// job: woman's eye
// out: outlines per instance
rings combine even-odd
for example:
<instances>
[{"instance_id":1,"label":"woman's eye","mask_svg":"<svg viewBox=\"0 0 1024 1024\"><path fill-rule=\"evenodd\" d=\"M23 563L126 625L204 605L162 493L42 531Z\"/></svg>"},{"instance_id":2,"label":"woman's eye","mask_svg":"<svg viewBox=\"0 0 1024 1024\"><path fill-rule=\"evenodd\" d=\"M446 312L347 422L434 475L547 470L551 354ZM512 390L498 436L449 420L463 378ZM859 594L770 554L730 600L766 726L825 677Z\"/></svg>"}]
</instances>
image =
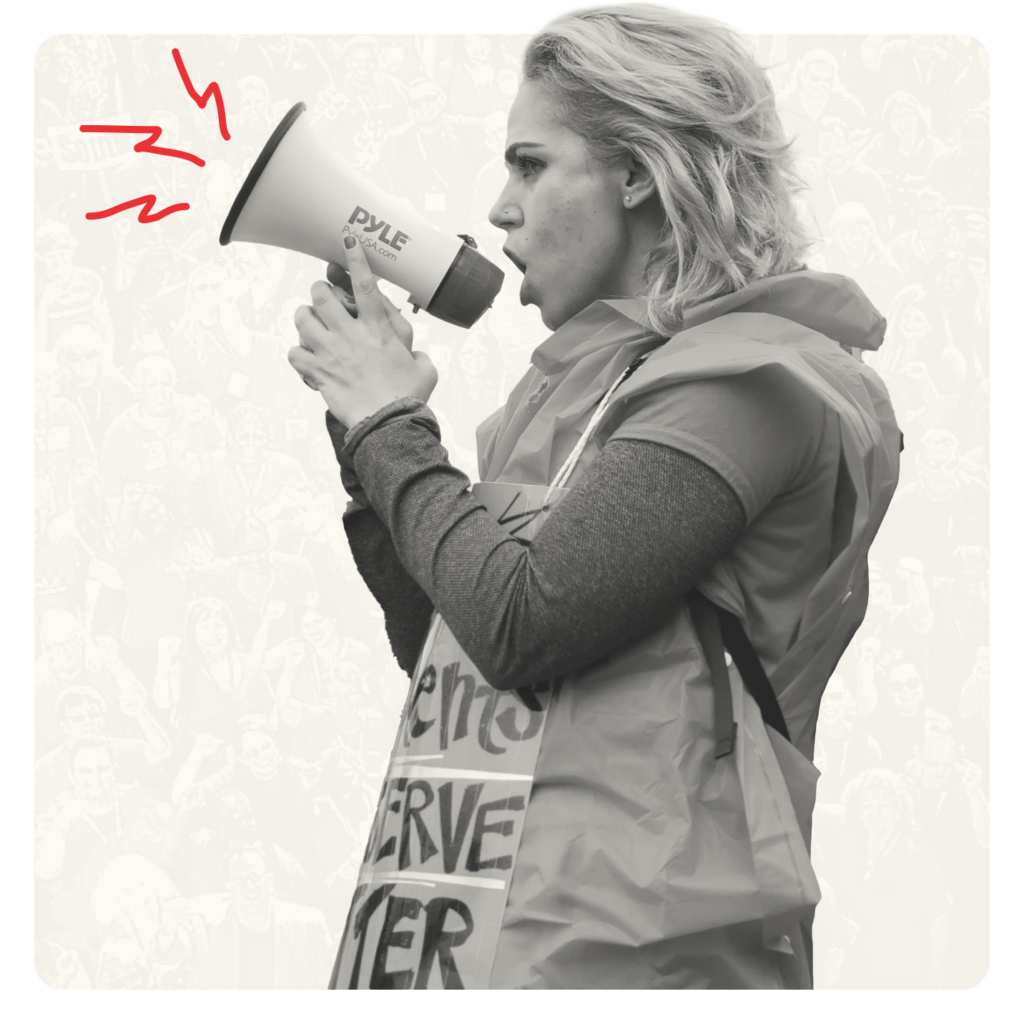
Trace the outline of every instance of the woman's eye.
<instances>
[{"instance_id":1,"label":"woman's eye","mask_svg":"<svg viewBox=\"0 0 1024 1024\"><path fill-rule=\"evenodd\" d=\"M542 164L537 160L521 155L517 155L516 160L516 169L524 176L531 173L534 173L542 167Z\"/></svg>"}]
</instances>

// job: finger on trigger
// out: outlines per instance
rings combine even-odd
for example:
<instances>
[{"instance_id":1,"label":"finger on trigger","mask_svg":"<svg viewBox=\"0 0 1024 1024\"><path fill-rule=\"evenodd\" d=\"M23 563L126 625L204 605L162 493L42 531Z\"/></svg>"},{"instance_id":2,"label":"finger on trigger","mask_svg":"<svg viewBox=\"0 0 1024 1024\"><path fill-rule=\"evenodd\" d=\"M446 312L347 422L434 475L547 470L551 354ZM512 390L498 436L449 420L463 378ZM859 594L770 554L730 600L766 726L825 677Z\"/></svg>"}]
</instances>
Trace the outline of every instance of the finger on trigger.
<instances>
[{"instance_id":1,"label":"finger on trigger","mask_svg":"<svg viewBox=\"0 0 1024 1024\"><path fill-rule=\"evenodd\" d=\"M337 263L331 261L327 268L327 279L331 284L339 286L348 292L351 292L351 281L347 270Z\"/></svg>"},{"instance_id":2,"label":"finger on trigger","mask_svg":"<svg viewBox=\"0 0 1024 1024\"><path fill-rule=\"evenodd\" d=\"M379 325L387 319L383 297L376 284L376 279L369 266L365 252L354 236L350 235L345 237L346 255L355 301L361 317L372 325Z\"/></svg>"},{"instance_id":3,"label":"finger on trigger","mask_svg":"<svg viewBox=\"0 0 1024 1024\"><path fill-rule=\"evenodd\" d=\"M354 317L358 316L358 313L354 298L350 291L347 291L339 285L332 285L332 290L337 299L344 305L349 314Z\"/></svg>"}]
</instances>

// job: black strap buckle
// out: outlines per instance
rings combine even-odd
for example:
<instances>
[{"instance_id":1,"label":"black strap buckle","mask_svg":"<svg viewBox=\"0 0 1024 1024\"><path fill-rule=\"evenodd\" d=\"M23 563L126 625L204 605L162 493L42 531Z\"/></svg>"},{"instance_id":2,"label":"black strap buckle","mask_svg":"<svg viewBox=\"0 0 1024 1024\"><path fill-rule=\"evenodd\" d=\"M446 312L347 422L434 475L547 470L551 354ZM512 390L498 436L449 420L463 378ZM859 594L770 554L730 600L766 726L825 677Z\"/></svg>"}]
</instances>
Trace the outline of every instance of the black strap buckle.
<instances>
[{"instance_id":1,"label":"black strap buckle","mask_svg":"<svg viewBox=\"0 0 1024 1024\"><path fill-rule=\"evenodd\" d=\"M790 742L790 735L776 695L755 651L738 618L695 590L689 596L692 619L710 670L714 695L715 759L730 755L735 749L737 726L733 718L733 706L725 655L727 650L740 673L745 687L758 705L764 722Z\"/></svg>"}]
</instances>

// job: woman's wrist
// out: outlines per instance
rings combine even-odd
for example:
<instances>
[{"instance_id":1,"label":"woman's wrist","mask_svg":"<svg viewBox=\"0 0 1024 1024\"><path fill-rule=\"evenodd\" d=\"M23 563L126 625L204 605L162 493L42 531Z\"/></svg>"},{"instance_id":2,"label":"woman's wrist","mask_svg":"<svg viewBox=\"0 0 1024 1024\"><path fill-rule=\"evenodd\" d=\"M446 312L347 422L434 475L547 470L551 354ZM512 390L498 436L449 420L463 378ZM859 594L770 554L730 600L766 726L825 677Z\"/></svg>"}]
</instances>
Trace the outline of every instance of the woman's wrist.
<instances>
[{"instance_id":1,"label":"woman's wrist","mask_svg":"<svg viewBox=\"0 0 1024 1024\"><path fill-rule=\"evenodd\" d=\"M345 513L370 506L360 483L351 459L344 454L345 438L348 431L329 409L325 415L326 426L340 469L341 481L344 489L351 499L349 506Z\"/></svg>"},{"instance_id":2,"label":"woman's wrist","mask_svg":"<svg viewBox=\"0 0 1024 1024\"><path fill-rule=\"evenodd\" d=\"M405 396L396 399L355 422L345 432L341 453L354 468L354 454L362 440L372 431L391 418L421 409L426 404L420 399L413 396Z\"/></svg>"},{"instance_id":3,"label":"woman's wrist","mask_svg":"<svg viewBox=\"0 0 1024 1024\"><path fill-rule=\"evenodd\" d=\"M359 479L354 462L354 454L361 441L372 431L395 416L405 414L423 407L423 402L415 397L409 396L395 400L347 428L329 409L326 413L326 424L341 472L341 482L351 501L345 513L347 515L361 508L372 507Z\"/></svg>"}]
</instances>

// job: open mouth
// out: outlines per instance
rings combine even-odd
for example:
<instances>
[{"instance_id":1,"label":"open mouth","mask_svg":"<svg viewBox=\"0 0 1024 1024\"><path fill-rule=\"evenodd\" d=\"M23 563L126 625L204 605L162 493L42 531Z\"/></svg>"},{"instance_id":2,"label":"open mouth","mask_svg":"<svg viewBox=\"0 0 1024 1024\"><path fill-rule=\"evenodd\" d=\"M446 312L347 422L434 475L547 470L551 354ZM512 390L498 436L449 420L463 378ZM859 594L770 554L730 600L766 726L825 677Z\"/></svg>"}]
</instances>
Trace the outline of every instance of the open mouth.
<instances>
[{"instance_id":1,"label":"open mouth","mask_svg":"<svg viewBox=\"0 0 1024 1024\"><path fill-rule=\"evenodd\" d=\"M526 265L507 248L502 248L504 253L517 268L520 272L525 274Z\"/></svg>"}]
</instances>

